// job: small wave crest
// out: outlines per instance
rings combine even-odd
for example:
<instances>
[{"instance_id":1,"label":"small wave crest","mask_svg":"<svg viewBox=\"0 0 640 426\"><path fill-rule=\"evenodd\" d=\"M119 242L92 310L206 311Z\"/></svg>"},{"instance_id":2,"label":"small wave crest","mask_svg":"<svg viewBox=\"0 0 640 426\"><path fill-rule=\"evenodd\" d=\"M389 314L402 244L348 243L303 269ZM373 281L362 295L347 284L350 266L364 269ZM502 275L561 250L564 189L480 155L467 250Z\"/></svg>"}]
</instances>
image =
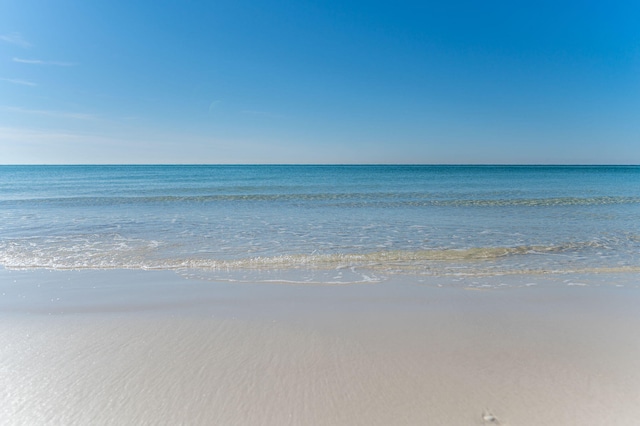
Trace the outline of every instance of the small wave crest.
<instances>
[{"instance_id":1,"label":"small wave crest","mask_svg":"<svg viewBox=\"0 0 640 426\"><path fill-rule=\"evenodd\" d=\"M361 253L333 253L287 254L226 259L203 255L187 254L168 258L166 253L175 253L166 244L158 241L128 238L113 234L107 238L103 235L86 235L70 237L26 238L0 241L0 265L8 269L124 269L188 271L195 276L205 276L221 279L235 280L244 275L248 281L287 281L286 276L296 276L291 281L300 280L301 270L306 278L301 281L316 280L329 283L378 281L383 275L410 274L437 276L478 276L578 272L640 272L637 262L605 262L588 251L599 252L608 248L609 242L576 242L547 246L541 245L506 247L475 247L460 249L437 249L380 251Z\"/></svg>"},{"instance_id":2,"label":"small wave crest","mask_svg":"<svg viewBox=\"0 0 640 426\"><path fill-rule=\"evenodd\" d=\"M527 207L604 205L627 204L640 204L640 197L618 196L578 197L524 198L451 199L439 194L409 193L293 193L279 194L242 193L238 194L180 195L145 196L79 197L36 198L0 200L0 204L32 205L91 206L164 204L234 202L291 202L337 204L343 206L418 207Z\"/></svg>"}]
</instances>

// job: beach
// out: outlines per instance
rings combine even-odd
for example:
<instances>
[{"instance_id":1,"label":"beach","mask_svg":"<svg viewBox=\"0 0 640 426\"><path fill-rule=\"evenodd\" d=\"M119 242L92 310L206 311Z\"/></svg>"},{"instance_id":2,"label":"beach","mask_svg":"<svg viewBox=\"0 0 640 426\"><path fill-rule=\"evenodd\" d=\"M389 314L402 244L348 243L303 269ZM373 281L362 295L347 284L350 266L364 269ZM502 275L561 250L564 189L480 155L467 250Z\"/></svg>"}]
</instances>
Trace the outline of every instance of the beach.
<instances>
[{"instance_id":1,"label":"beach","mask_svg":"<svg viewBox=\"0 0 640 426\"><path fill-rule=\"evenodd\" d=\"M640 426L640 2L299 1L71 2L5 1L0 12L0 426L545 426Z\"/></svg>"},{"instance_id":2,"label":"beach","mask_svg":"<svg viewBox=\"0 0 640 426\"><path fill-rule=\"evenodd\" d=\"M617 286L616 275L579 283L570 277L515 277L509 286L486 288L422 284L405 277L372 284L333 285L239 284L187 279L169 271L9 271L0 271L0 321L2 381L0 424L174 424L355 425L392 424L631 425L640 417L640 289L633 285Z\"/></svg>"},{"instance_id":3,"label":"beach","mask_svg":"<svg viewBox=\"0 0 640 426\"><path fill-rule=\"evenodd\" d=\"M633 425L640 416L640 168L632 166L300 166L296 165L250 166L6 166L0 167L0 373L0 424L145 425L168 424L225 425Z\"/></svg>"}]
</instances>

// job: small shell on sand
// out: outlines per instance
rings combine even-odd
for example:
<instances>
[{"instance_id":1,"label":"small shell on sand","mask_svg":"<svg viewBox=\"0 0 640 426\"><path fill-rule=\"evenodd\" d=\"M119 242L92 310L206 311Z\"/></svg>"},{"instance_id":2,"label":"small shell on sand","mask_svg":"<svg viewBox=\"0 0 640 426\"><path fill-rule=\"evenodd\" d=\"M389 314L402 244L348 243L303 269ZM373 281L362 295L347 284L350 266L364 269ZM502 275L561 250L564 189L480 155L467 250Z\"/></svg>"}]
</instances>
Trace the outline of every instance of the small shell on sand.
<instances>
[{"instance_id":1,"label":"small shell on sand","mask_svg":"<svg viewBox=\"0 0 640 426\"><path fill-rule=\"evenodd\" d=\"M499 424L499 423L496 417L492 414L488 412L485 412L482 417L483 421L486 422L494 424Z\"/></svg>"}]
</instances>

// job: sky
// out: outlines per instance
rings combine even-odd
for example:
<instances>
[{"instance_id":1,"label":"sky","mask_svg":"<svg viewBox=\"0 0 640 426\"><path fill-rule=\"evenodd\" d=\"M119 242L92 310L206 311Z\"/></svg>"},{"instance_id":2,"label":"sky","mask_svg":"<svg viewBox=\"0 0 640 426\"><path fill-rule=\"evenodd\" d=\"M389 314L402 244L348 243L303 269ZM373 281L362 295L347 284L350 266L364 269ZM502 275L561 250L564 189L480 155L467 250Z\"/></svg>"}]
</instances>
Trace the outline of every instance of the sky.
<instances>
[{"instance_id":1,"label":"sky","mask_svg":"<svg viewBox=\"0 0 640 426\"><path fill-rule=\"evenodd\" d=\"M213 164L242 163L579 164L640 164L640 2L634 1L393 1L221 0L217 1L25 0L0 0L0 164L209 163Z\"/></svg>"}]
</instances>

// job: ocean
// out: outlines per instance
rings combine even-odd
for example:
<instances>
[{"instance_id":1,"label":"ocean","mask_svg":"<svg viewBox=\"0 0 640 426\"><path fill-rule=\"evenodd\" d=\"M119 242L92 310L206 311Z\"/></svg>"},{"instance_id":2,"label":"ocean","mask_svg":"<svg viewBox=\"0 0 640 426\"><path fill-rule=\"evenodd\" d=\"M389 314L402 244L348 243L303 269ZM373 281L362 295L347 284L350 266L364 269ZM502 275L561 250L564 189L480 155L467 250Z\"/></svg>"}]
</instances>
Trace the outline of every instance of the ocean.
<instances>
[{"instance_id":1,"label":"ocean","mask_svg":"<svg viewBox=\"0 0 640 426\"><path fill-rule=\"evenodd\" d=\"M187 277L228 281L342 284L383 281L395 275L413 276L419 282L467 282L508 280L514 277L619 274L630 282L638 281L640 270L640 166L460 166L384 165L167 165L79 166L0 166L0 266L9 269L100 269L172 270Z\"/></svg>"}]
</instances>

